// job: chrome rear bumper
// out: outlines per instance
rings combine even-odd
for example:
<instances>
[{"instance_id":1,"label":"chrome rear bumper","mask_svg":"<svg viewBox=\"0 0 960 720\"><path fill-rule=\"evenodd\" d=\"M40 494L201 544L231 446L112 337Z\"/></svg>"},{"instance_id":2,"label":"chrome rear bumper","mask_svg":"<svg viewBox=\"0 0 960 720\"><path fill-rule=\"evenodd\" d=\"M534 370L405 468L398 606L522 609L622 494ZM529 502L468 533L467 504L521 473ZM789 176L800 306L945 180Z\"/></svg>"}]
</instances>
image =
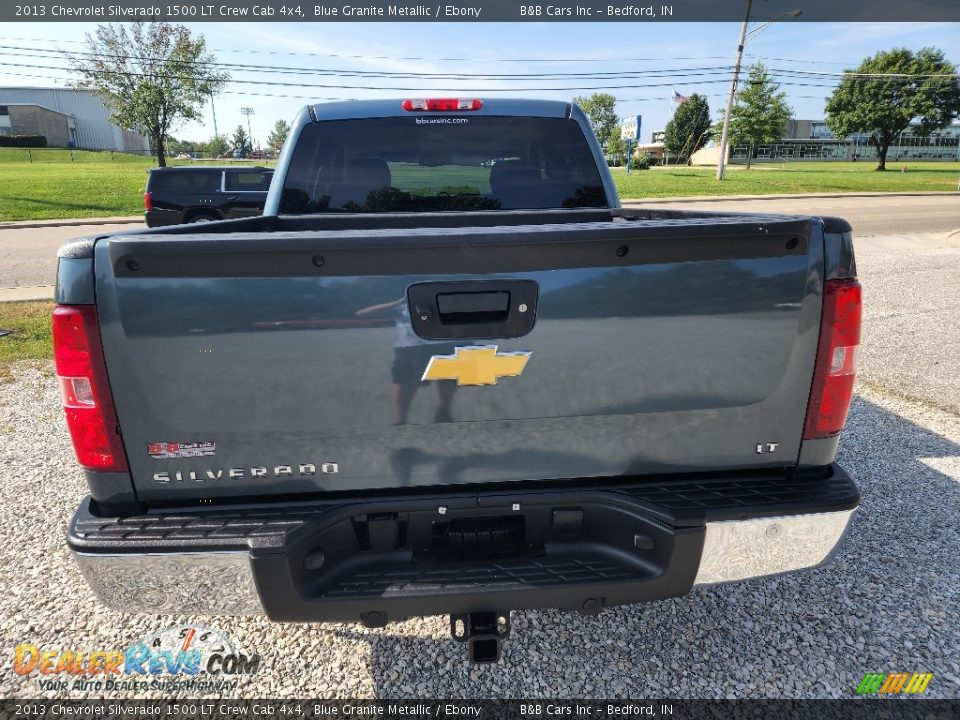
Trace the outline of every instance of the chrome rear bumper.
<instances>
[{"instance_id":1,"label":"chrome rear bumper","mask_svg":"<svg viewBox=\"0 0 960 720\"><path fill-rule=\"evenodd\" d=\"M827 562L840 545L855 509L837 512L707 523L705 540L695 584L708 584L743 580L795 571L818 566Z\"/></svg>"},{"instance_id":2,"label":"chrome rear bumper","mask_svg":"<svg viewBox=\"0 0 960 720\"><path fill-rule=\"evenodd\" d=\"M249 554L245 551L129 553L99 553L74 549L74 554L84 577L98 598L108 607L122 612L251 615L264 614ZM815 567L828 561L839 546L856 508L842 511L706 523L705 535L694 584L720 583L773 575ZM497 600L494 594L489 601L495 605Z\"/></svg>"},{"instance_id":3,"label":"chrome rear bumper","mask_svg":"<svg viewBox=\"0 0 960 720\"><path fill-rule=\"evenodd\" d=\"M84 579L101 602L112 609L129 613L169 613L235 615L261 615L263 611L255 584L248 553L244 551L146 554L104 554L73 551Z\"/></svg>"}]
</instances>

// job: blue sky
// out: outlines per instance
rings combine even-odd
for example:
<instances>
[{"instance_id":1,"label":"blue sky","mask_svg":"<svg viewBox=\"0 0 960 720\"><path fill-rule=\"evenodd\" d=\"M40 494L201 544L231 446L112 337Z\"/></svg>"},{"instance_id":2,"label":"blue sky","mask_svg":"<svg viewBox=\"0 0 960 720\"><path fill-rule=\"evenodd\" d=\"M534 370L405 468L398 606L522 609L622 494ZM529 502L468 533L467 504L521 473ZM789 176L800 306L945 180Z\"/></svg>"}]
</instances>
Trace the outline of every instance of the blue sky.
<instances>
[{"instance_id":1,"label":"blue sky","mask_svg":"<svg viewBox=\"0 0 960 720\"><path fill-rule=\"evenodd\" d=\"M553 23L200 23L187 26L204 35L219 61L255 66L231 73L237 81L215 100L218 130L228 134L244 119L239 108L253 107L251 122L254 138L262 143L276 119L291 119L308 100L449 95L567 98L598 91L612 92L618 99L618 115L643 115L642 139L649 140L650 131L662 129L669 118L672 87L685 96L697 92L707 95L714 116L723 105L739 28L738 23ZM784 19L755 34L747 44L747 63L761 58L774 71L799 70L824 74L802 78L780 75L796 118L822 119L824 100L837 80L830 75L856 66L865 56L900 45L913 49L931 45L943 49L952 63L960 64L960 23L809 23ZM0 29L0 85L63 86L69 73L20 65L63 65L63 60L21 57L42 50L77 50L93 23L17 23ZM613 79L511 80L502 78L481 80L388 79L376 75L385 72L500 74L637 72L641 77ZM209 104L202 123L189 123L174 131L175 136L199 141L214 133ZM364 71L373 77L351 77L263 71L266 66L315 71ZM297 87L263 85L264 81L301 84ZM346 89L343 85L377 86L384 89ZM509 91L519 87L552 89ZM590 86L581 90L560 89L573 86Z\"/></svg>"}]
</instances>

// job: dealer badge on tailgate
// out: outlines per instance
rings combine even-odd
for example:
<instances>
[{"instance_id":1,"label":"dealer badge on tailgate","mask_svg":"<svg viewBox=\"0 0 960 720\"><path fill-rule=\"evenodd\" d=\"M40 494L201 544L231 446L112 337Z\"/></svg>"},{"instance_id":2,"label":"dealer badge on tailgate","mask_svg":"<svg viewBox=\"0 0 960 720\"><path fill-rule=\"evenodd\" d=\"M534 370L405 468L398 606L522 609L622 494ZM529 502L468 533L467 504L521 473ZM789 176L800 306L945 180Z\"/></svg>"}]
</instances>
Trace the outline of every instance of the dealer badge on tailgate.
<instances>
[{"instance_id":1,"label":"dealer badge on tailgate","mask_svg":"<svg viewBox=\"0 0 960 720\"><path fill-rule=\"evenodd\" d=\"M147 444L147 452L150 457L157 459L171 459L210 456L215 455L216 446L215 442L190 442L186 443L172 442L156 442Z\"/></svg>"}]
</instances>

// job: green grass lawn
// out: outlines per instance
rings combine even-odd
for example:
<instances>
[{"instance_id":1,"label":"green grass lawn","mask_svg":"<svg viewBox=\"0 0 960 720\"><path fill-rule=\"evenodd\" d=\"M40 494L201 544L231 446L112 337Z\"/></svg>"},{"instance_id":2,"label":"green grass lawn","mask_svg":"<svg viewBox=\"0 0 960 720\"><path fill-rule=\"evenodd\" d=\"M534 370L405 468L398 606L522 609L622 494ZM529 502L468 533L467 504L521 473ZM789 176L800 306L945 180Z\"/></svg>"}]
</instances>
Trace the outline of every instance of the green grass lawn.
<instances>
[{"instance_id":1,"label":"green grass lawn","mask_svg":"<svg viewBox=\"0 0 960 720\"><path fill-rule=\"evenodd\" d=\"M143 192L147 177L146 171L155 164L152 158L120 153L38 149L0 148L0 221L138 215L143 212ZM909 171L901 174L902 163L890 163L888 172L873 172L873 162L853 163L795 163L758 165L748 171L739 166L732 167L725 182L716 182L713 168L666 167L633 172L628 176L622 168L611 169L621 197L627 200L676 196L747 195L871 191L955 191L960 177L960 163L906 163ZM404 168L402 180L416 185L421 168ZM194 161L170 160L170 164L227 164L224 160ZM470 178L470 187L484 179L490 170L478 167L475 178ZM455 189L463 185L463 178L451 176L445 180Z\"/></svg>"},{"instance_id":2,"label":"green grass lawn","mask_svg":"<svg viewBox=\"0 0 960 720\"><path fill-rule=\"evenodd\" d=\"M0 163L0 221L136 215L144 211L143 200L147 163L99 164L66 163L57 165L45 164Z\"/></svg>"},{"instance_id":3,"label":"green grass lawn","mask_svg":"<svg viewBox=\"0 0 960 720\"><path fill-rule=\"evenodd\" d=\"M50 149L0 148L0 221L139 215L144 212L143 195L148 169L156 165L154 158L121 153ZM219 160L185 161L167 159L169 164L239 164L235 161ZM265 161L243 161L243 164L270 164Z\"/></svg>"},{"instance_id":4,"label":"green grass lawn","mask_svg":"<svg viewBox=\"0 0 960 720\"><path fill-rule=\"evenodd\" d=\"M390 162L390 167L392 186L414 194L435 194L439 192L478 194L490 193L489 177L491 171L490 167L453 165L435 166L421 166L414 163Z\"/></svg>"},{"instance_id":5,"label":"green grass lawn","mask_svg":"<svg viewBox=\"0 0 960 720\"><path fill-rule=\"evenodd\" d=\"M960 175L960 163L952 162L920 163L889 163L885 172L874 172L875 163L866 162L848 163L794 163L754 165L749 171L739 165L730 168L723 183L715 180L715 167L658 167L643 171L633 171L628 176L623 168L610 169L622 199L642 199L654 197L864 192L957 191ZM905 174L900 170L905 166L909 169Z\"/></svg>"},{"instance_id":6,"label":"green grass lawn","mask_svg":"<svg viewBox=\"0 0 960 720\"><path fill-rule=\"evenodd\" d=\"M48 301L19 302L0 303L0 329L9 330L14 332L0 337L0 383L9 378L9 364L15 360L36 359L52 359L51 314L55 305Z\"/></svg>"}]
</instances>

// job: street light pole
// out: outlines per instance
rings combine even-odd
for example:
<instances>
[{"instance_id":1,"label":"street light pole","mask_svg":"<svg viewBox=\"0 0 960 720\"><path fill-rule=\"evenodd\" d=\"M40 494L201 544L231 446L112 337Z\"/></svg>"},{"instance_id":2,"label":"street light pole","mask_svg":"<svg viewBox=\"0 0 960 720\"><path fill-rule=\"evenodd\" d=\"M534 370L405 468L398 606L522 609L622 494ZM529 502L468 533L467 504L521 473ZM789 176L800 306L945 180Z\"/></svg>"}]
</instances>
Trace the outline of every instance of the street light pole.
<instances>
[{"instance_id":1,"label":"street light pole","mask_svg":"<svg viewBox=\"0 0 960 720\"><path fill-rule=\"evenodd\" d=\"M250 121L250 116L256 113L255 112L254 109L249 107L241 107L241 114L245 115L247 119L248 127L248 140L251 148L253 147L252 142L252 133Z\"/></svg>"},{"instance_id":2,"label":"street light pole","mask_svg":"<svg viewBox=\"0 0 960 720\"><path fill-rule=\"evenodd\" d=\"M728 148L729 126L733 103L738 81L749 22L752 0L746 0L744 17L741 28L737 50L736 59L727 102L722 129L720 148L716 177L719 182L725 178L726 158Z\"/></svg>"}]
</instances>

